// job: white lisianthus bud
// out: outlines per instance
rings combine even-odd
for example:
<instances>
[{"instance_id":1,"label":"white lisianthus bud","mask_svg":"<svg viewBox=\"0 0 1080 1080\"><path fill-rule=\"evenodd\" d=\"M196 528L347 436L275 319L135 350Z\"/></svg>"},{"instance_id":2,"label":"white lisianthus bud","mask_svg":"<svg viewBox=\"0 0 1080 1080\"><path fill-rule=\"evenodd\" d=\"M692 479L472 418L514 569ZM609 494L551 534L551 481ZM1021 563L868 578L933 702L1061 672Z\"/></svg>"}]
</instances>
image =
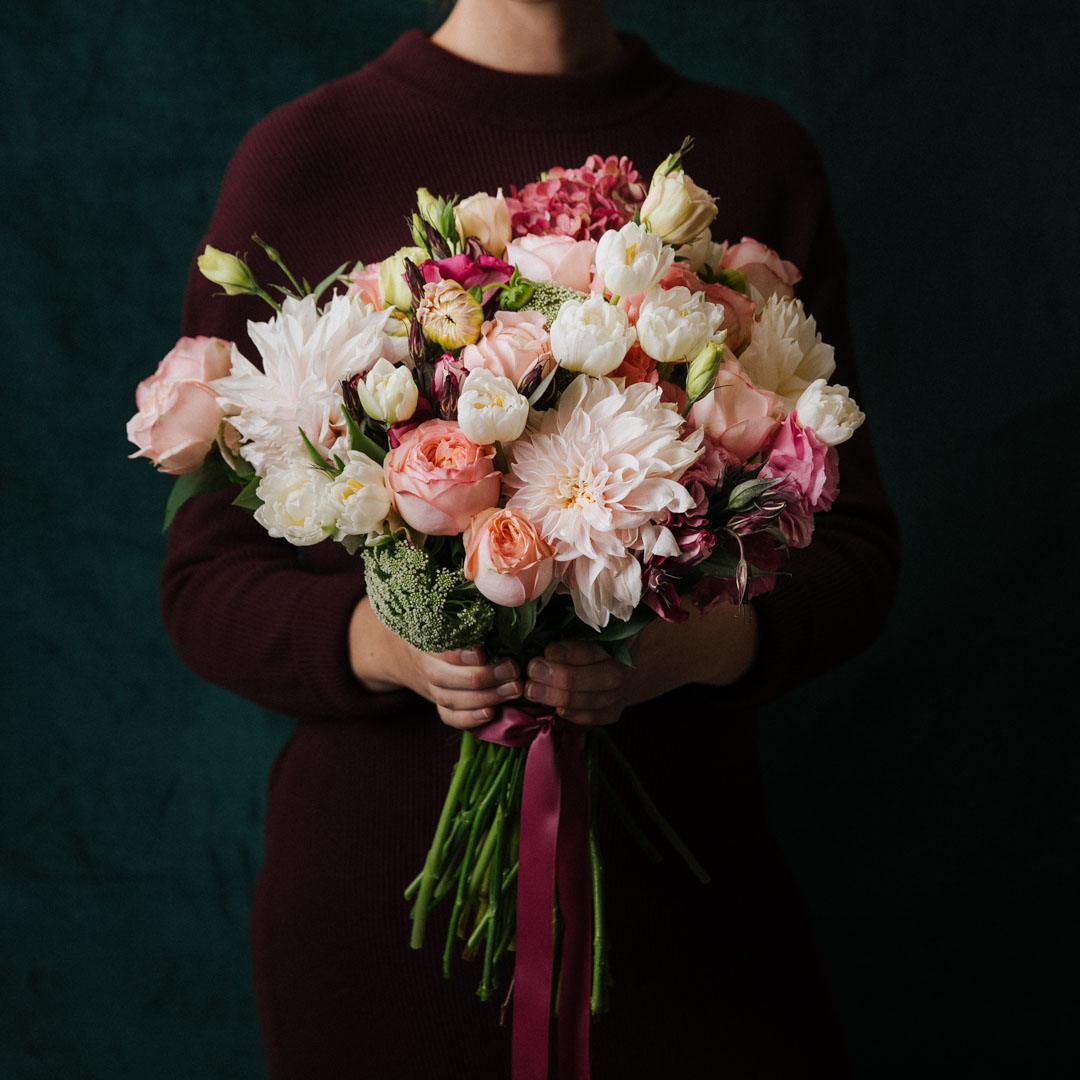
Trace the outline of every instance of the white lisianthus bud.
<instances>
[{"instance_id":1,"label":"white lisianthus bud","mask_svg":"<svg viewBox=\"0 0 1080 1080\"><path fill-rule=\"evenodd\" d=\"M357 394L366 413L375 420L388 424L392 424L409 419L414 413L418 399L418 390L412 374L407 367L393 365L384 358L380 358L362 380L356 382Z\"/></svg>"},{"instance_id":2,"label":"white lisianthus bud","mask_svg":"<svg viewBox=\"0 0 1080 1080\"><path fill-rule=\"evenodd\" d=\"M198 269L207 279L223 288L226 294L230 296L257 293L259 287L250 269L244 261L206 244L204 253L197 257Z\"/></svg>"},{"instance_id":3,"label":"white lisianthus bud","mask_svg":"<svg viewBox=\"0 0 1080 1080\"><path fill-rule=\"evenodd\" d=\"M510 379L495 375L483 367L470 371L463 383L457 406L457 422L462 432L469 441L479 446L510 442L520 437L528 420L529 412L528 400L520 394Z\"/></svg>"},{"instance_id":4,"label":"white lisianthus bud","mask_svg":"<svg viewBox=\"0 0 1080 1080\"><path fill-rule=\"evenodd\" d=\"M385 305L395 307L402 311L409 311L413 305L411 292L404 278L404 262L407 258L417 265L427 260L428 254L423 248L406 246L399 249L391 256L381 262L378 269L379 289Z\"/></svg>"},{"instance_id":5,"label":"white lisianthus bud","mask_svg":"<svg viewBox=\"0 0 1080 1080\"><path fill-rule=\"evenodd\" d=\"M689 269L695 273L699 273L707 267L713 271L721 266L721 262L728 248L727 242L716 242L712 240L711 230L707 229L697 239L690 243L684 244L675 249L675 255L676 259L684 262Z\"/></svg>"},{"instance_id":6,"label":"white lisianthus bud","mask_svg":"<svg viewBox=\"0 0 1080 1080\"><path fill-rule=\"evenodd\" d=\"M865 415L850 396L848 387L840 385L828 385L824 379L816 379L805 388L794 409L795 417L800 427L812 429L820 442L826 445L835 446L849 439L865 420Z\"/></svg>"},{"instance_id":7,"label":"white lisianthus bud","mask_svg":"<svg viewBox=\"0 0 1080 1080\"><path fill-rule=\"evenodd\" d=\"M651 357L662 363L679 362L695 356L720 327L724 314L723 305L709 302L701 292L694 293L682 285L671 289L655 287L647 292L641 305L637 326L638 339L643 350Z\"/></svg>"},{"instance_id":8,"label":"white lisianthus bud","mask_svg":"<svg viewBox=\"0 0 1080 1080\"><path fill-rule=\"evenodd\" d=\"M640 210L641 221L666 242L676 246L692 242L711 224L717 213L714 199L703 189L699 187L681 170L675 170L664 175L662 167L654 173L648 194Z\"/></svg>"},{"instance_id":9,"label":"white lisianthus bud","mask_svg":"<svg viewBox=\"0 0 1080 1080\"><path fill-rule=\"evenodd\" d=\"M255 519L268 530L271 537L284 539L297 546L310 546L327 538L333 528L333 517L325 498L330 481L326 473L310 463L296 461L281 465L270 465L265 476L258 485L257 494L263 504L254 512Z\"/></svg>"},{"instance_id":10,"label":"white lisianthus bud","mask_svg":"<svg viewBox=\"0 0 1080 1080\"><path fill-rule=\"evenodd\" d=\"M626 312L621 308L607 302L597 293L583 301L570 300L563 303L550 329L550 344L552 353L559 365L569 370L597 377L607 375L619 366L637 335Z\"/></svg>"},{"instance_id":11,"label":"white lisianthus bud","mask_svg":"<svg viewBox=\"0 0 1080 1080\"><path fill-rule=\"evenodd\" d=\"M674 249L663 244L661 237L631 222L619 229L605 232L598 243L595 255L596 270L606 289L616 296L633 295L644 292L658 283L674 259Z\"/></svg>"},{"instance_id":12,"label":"white lisianthus bud","mask_svg":"<svg viewBox=\"0 0 1080 1080\"><path fill-rule=\"evenodd\" d=\"M462 244L470 236L475 237L483 248L491 255L501 258L512 238L511 217L501 187L493 198L485 192L477 193L465 199L453 209Z\"/></svg>"},{"instance_id":13,"label":"white lisianthus bud","mask_svg":"<svg viewBox=\"0 0 1080 1080\"><path fill-rule=\"evenodd\" d=\"M345 464L344 470L328 484L325 495L330 517L336 524L334 538L339 541L345 536L360 536L375 532L390 513L390 496L385 484L383 467L359 451L347 450L338 455Z\"/></svg>"}]
</instances>

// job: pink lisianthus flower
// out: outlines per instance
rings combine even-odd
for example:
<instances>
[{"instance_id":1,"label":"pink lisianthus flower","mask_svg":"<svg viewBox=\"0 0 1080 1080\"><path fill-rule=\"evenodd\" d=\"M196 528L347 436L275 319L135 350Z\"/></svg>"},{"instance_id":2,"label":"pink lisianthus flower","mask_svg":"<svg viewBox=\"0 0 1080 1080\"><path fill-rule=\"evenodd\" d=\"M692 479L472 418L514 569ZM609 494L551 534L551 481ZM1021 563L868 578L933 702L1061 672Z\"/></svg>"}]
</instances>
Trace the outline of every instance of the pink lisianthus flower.
<instances>
[{"instance_id":1,"label":"pink lisianthus flower","mask_svg":"<svg viewBox=\"0 0 1080 1080\"><path fill-rule=\"evenodd\" d=\"M433 535L456 535L464 531L474 514L496 505L500 494L501 474L494 469L494 446L478 446L467 439L455 422L433 419L422 423L402 437L399 444L388 452L384 461L384 475L395 507L404 521L418 531Z\"/></svg>"},{"instance_id":2,"label":"pink lisianthus flower","mask_svg":"<svg viewBox=\"0 0 1080 1080\"><path fill-rule=\"evenodd\" d=\"M729 463L744 463L764 446L781 422L773 415L776 405L775 396L755 386L729 352L726 357L718 370L714 389L693 404L688 418L692 427L702 427L708 440L721 450Z\"/></svg>"},{"instance_id":3,"label":"pink lisianthus flower","mask_svg":"<svg viewBox=\"0 0 1080 1080\"><path fill-rule=\"evenodd\" d=\"M554 572L553 550L539 535L524 511L509 508L499 509L493 507L482 511L473 517L464 533L465 559L463 569L465 577L474 582L481 593L493 602L506 607L516 607L543 594L552 580Z\"/></svg>"},{"instance_id":4,"label":"pink lisianthus flower","mask_svg":"<svg viewBox=\"0 0 1080 1080\"><path fill-rule=\"evenodd\" d=\"M440 260L427 260L418 267L426 284L446 280L454 280L467 290L478 286L485 290L492 284L506 284L512 275L513 269L508 263L479 249L475 255L467 252Z\"/></svg>"},{"instance_id":5,"label":"pink lisianthus flower","mask_svg":"<svg viewBox=\"0 0 1080 1080\"><path fill-rule=\"evenodd\" d=\"M636 210L644 200L647 189L629 159L612 155L606 158L593 154L581 168L551 168L543 179L529 184L519 190L515 188L506 200L510 213L514 236L559 234L579 239L598 239L605 231L619 228L632 219Z\"/></svg>"},{"instance_id":6,"label":"pink lisianthus flower","mask_svg":"<svg viewBox=\"0 0 1080 1080\"><path fill-rule=\"evenodd\" d=\"M838 489L838 456L835 449L820 442L812 430L800 427L794 415L790 412L778 429L770 447L759 475L760 479L779 478L796 491L803 511L810 514L830 509Z\"/></svg>"},{"instance_id":7,"label":"pink lisianthus flower","mask_svg":"<svg viewBox=\"0 0 1080 1080\"><path fill-rule=\"evenodd\" d=\"M748 236L744 236L740 242L727 248L720 262L720 268L735 270L745 275L749 285L760 294L764 301L774 296L791 298L794 294L793 286L803 277L795 265L783 259L772 249Z\"/></svg>"},{"instance_id":8,"label":"pink lisianthus flower","mask_svg":"<svg viewBox=\"0 0 1080 1080\"><path fill-rule=\"evenodd\" d=\"M577 240L567 235L535 235L529 234L509 243L506 250L507 261L518 269L521 276L532 281L549 281L562 287L584 292L589 291L594 269L594 260L597 242L593 240Z\"/></svg>"},{"instance_id":9,"label":"pink lisianthus flower","mask_svg":"<svg viewBox=\"0 0 1080 1080\"><path fill-rule=\"evenodd\" d=\"M642 569L642 601L662 619L670 623L681 623L687 620L689 613L683 608L675 583L679 575L670 574L671 560L661 556L654 556L647 561Z\"/></svg>"},{"instance_id":10,"label":"pink lisianthus flower","mask_svg":"<svg viewBox=\"0 0 1080 1080\"><path fill-rule=\"evenodd\" d=\"M346 294L351 297L358 297L377 310L383 307L379 281L380 263L374 263L366 266L359 264L349 274L350 284Z\"/></svg>"},{"instance_id":11,"label":"pink lisianthus flower","mask_svg":"<svg viewBox=\"0 0 1080 1080\"><path fill-rule=\"evenodd\" d=\"M674 262L666 272L660 283L661 287L668 289L680 286L688 288L692 292L703 292L709 302L723 305L725 315L719 329L728 331L725 343L730 350L737 355L750 339L756 306L754 301L746 295L719 283L706 283L683 262Z\"/></svg>"},{"instance_id":12,"label":"pink lisianthus flower","mask_svg":"<svg viewBox=\"0 0 1080 1080\"><path fill-rule=\"evenodd\" d=\"M216 438L224 413L215 392L206 384L229 373L232 344L216 337L182 337L159 364L155 373L139 383L136 392L137 413L127 422L127 436L139 449L129 457L148 457L161 472L177 476L199 469Z\"/></svg>"},{"instance_id":13,"label":"pink lisianthus flower","mask_svg":"<svg viewBox=\"0 0 1080 1080\"><path fill-rule=\"evenodd\" d=\"M495 311L493 318L482 325L480 339L473 345L467 345L460 355L466 372L484 368L494 374L508 379L519 388L539 364L545 376L555 363L551 352L549 332L545 329L545 317L538 311L503 311Z\"/></svg>"},{"instance_id":14,"label":"pink lisianthus flower","mask_svg":"<svg viewBox=\"0 0 1080 1080\"><path fill-rule=\"evenodd\" d=\"M449 352L446 352L435 360L432 378L432 390L439 416L446 420L456 420L458 401L462 384L466 376L466 370L462 359Z\"/></svg>"}]
</instances>

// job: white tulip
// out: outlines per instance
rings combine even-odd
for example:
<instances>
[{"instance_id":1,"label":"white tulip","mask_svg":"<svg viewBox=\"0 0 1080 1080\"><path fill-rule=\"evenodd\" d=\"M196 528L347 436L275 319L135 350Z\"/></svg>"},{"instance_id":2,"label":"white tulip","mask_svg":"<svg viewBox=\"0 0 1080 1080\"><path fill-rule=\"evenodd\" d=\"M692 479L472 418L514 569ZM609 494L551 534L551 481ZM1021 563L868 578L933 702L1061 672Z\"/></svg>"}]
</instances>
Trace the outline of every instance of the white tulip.
<instances>
[{"instance_id":1,"label":"white tulip","mask_svg":"<svg viewBox=\"0 0 1080 1080\"><path fill-rule=\"evenodd\" d=\"M550 329L550 345L552 353L559 365L569 370L597 377L607 375L619 366L637 335L624 310L607 302L597 293L583 301L570 300L563 303Z\"/></svg>"},{"instance_id":2,"label":"white tulip","mask_svg":"<svg viewBox=\"0 0 1080 1080\"><path fill-rule=\"evenodd\" d=\"M670 289L655 287L648 291L641 305L637 326L638 338L642 348L649 356L662 363L684 361L695 356L720 328L724 314L723 305L709 302L703 293L694 293L685 287L680 286Z\"/></svg>"},{"instance_id":3,"label":"white tulip","mask_svg":"<svg viewBox=\"0 0 1080 1080\"><path fill-rule=\"evenodd\" d=\"M498 376L483 368L477 368L469 372L463 383L457 406L457 422L466 438L475 445L491 445L497 442L510 442L522 436L529 415L528 399L520 394L511 380L502 376Z\"/></svg>"},{"instance_id":4,"label":"white tulip","mask_svg":"<svg viewBox=\"0 0 1080 1080\"><path fill-rule=\"evenodd\" d=\"M321 542L332 532L333 519L325 498L330 481L327 474L309 461L270 465L256 492L263 504L254 512L255 519L268 530L271 537L284 539L296 546L308 546Z\"/></svg>"},{"instance_id":5,"label":"white tulip","mask_svg":"<svg viewBox=\"0 0 1080 1080\"><path fill-rule=\"evenodd\" d=\"M336 523L334 538L339 541L346 535L361 536L376 531L389 514L391 502L382 467L362 452L347 449L338 455L346 467L335 479L331 480L325 492L325 497L331 519Z\"/></svg>"},{"instance_id":6,"label":"white tulip","mask_svg":"<svg viewBox=\"0 0 1080 1080\"><path fill-rule=\"evenodd\" d=\"M820 442L826 445L834 446L846 441L865 420L865 415L851 397L848 387L840 385L828 385L824 379L816 379L807 386L800 397L795 408L796 419L801 427L812 429Z\"/></svg>"},{"instance_id":7,"label":"white tulip","mask_svg":"<svg viewBox=\"0 0 1080 1080\"><path fill-rule=\"evenodd\" d=\"M598 243L595 255L596 269L606 289L616 296L640 294L658 283L674 260L674 249L664 244L659 235L648 232L645 227L631 222L619 229L605 232Z\"/></svg>"},{"instance_id":8,"label":"white tulip","mask_svg":"<svg viewBox=\"0 0 1080 1080\"><path fill-rule=\"evenodd\" d=\"M411 373L407 367L393 365L384 358L380 358L364 378L357 382L356 389L365 412L376 421L392 424L409 419L415 410L418 400L418 389Z\"/></svg>"}]
</instances>

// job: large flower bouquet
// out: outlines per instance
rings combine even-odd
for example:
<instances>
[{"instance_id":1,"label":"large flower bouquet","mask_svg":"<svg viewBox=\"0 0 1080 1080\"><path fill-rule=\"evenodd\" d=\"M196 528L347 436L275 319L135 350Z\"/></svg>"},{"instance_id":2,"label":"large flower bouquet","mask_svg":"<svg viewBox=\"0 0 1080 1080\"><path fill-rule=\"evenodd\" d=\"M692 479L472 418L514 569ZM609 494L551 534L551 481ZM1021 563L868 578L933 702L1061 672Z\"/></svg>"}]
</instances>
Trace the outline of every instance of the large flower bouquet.
<instances>
[{"instance_id":1,"label":"large flower bouquet","mask_svg":"<svg viewBox=\"0 0 1080 1080\"><path fill-rule=\"evenodd\" d=\"M385 624L420 650L476 648L526 661L556 639L591 638L629 664L634 636L653 618L681 622L690 603L706 612L720 602L740 603L775 586L786 548L810 543L816 513L829 509L837 489L836 450L864 419L845 387L830 385L834 354L793 292L799 270L757 240L718 244L709 233L717 206L682 168L688 140L644 182L627 158L591 156L581 168L555 168L508 195L435 198L422 188L410 223L412 243L378 264L341 265L315 288L291 275L277 251L257 239L287 282L263 288L244 259L207 247L198 265L226 294L258 294L275 309L268 321L247 324L262 367L217 338L183 338L139 389L128 436L159 469L178 476L166 518L190 495L235 483L237 499L272 535L302 547L331 539L362 555L371 607ZM538 707L515 702L475 735L466 732L428 857L408 889L414 947L422 945L429 910L445 898L451 914L442 960L448 976L455 952L481 959L480 996L495 993L503 954L516 948L515 1029L528 1027L521 1053L544 1055L552 986L558 987L560 1014L579 1018L605 1006L602 864L590 823L590 792L604 791L649 856L659 857L649 831L657 829L706 877L646 795L611 740L581 733ZM603 772L620 772L637 808L618 797ZM560 971L552 972L553 934L562 938Z\"/></svg>"}]
</instances>

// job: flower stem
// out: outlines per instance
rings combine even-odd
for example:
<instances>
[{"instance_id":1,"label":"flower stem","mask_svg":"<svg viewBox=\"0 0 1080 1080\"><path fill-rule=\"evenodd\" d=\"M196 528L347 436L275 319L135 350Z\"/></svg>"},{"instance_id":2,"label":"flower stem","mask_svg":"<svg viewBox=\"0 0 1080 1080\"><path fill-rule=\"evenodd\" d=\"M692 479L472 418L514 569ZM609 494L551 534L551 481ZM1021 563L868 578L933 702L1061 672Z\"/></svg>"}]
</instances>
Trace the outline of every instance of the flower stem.
<instances>
[{"instance_id":1,"label":"flower stem","mask_svg":"<svg viewBox=\"0 0 1080 1080\"><path fill-rule=\"evenodd\" d=\"M461 791L469 764L475 752L477 740L469 731L462 734L461 748L437 827L434 839L426 858L414 914L410 945L414 950L422 947L427 916L432 893L436 880L436 868L441 855L447 830Z\"/></svg>"},{"instance_id":2,"label":"flower stem","mask_svg":"<svg viewBox=\"0 0 1080 1080\"><path fill-rule=\"evenodd\" d=\"M596 733L623 772L642 805L647 816L680 856L697 879L703 884L708 884L711 880L709 874L696 858L655 805L629 763L619 750L614 741L606 732L599 729Z\"/></svg>"},{"instance_id":3,"label":"flower stem","mask_svg":"<svg viewBox=\"0 0 1080 1080\"><path fill-rule=\"evenodd\" d=\"M604 911L603 861L596 840L594 829L590 827L589 838L592 889L593 917L592 983L591 987L590 1010L593 1015L605 1011L607 1006L606 963L606 941Z\"/></svg>"}]
</instances>

